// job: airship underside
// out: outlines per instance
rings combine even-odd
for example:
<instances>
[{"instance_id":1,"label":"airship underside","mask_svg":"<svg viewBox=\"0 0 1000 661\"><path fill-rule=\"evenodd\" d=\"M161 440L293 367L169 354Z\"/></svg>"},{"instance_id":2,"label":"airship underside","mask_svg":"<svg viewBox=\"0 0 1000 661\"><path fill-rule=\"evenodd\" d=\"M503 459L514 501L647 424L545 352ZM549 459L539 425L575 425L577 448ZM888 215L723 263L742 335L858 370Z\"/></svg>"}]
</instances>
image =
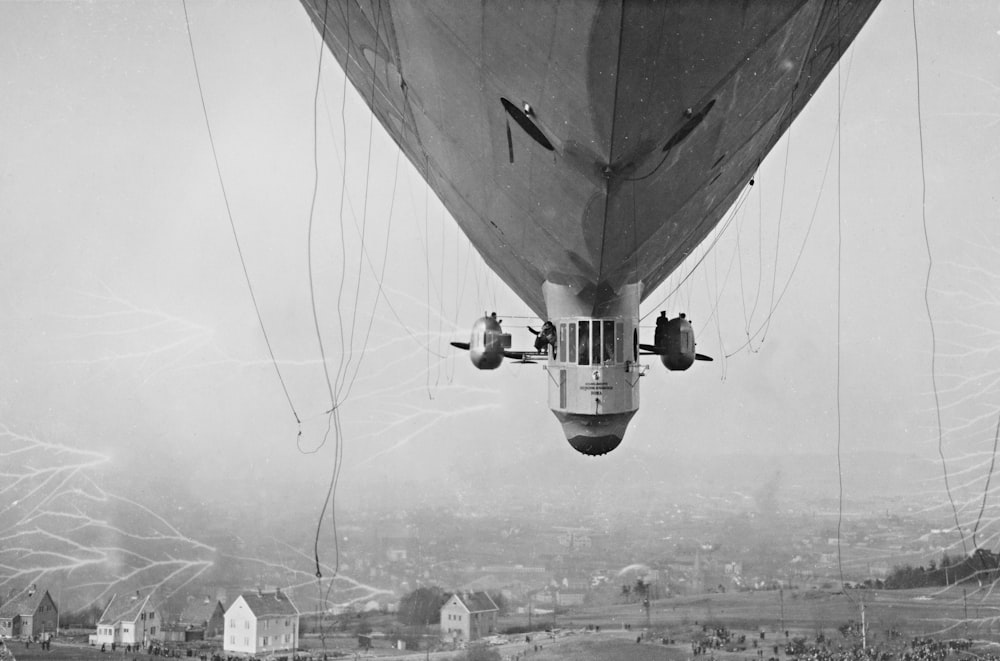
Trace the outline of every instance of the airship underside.
<instances>
[{"instance_id":1,"label":"airship underside","mask_svg":"<svg viewBox=\"0 0 1000 661\"><path fill-rule=\"evenodd\" d=\"M575 448L589 454L602 454L616 447L639 404L639 305L717 225L764 158L834 66L878 4L878 0L804 0L516 2L469 1L301 0L329 48L382 124L425 178L489 265L555 332L544 350L549 376L549 403ZM668 364L665 346L647 346Z\"/></svg>"}]
</instances>

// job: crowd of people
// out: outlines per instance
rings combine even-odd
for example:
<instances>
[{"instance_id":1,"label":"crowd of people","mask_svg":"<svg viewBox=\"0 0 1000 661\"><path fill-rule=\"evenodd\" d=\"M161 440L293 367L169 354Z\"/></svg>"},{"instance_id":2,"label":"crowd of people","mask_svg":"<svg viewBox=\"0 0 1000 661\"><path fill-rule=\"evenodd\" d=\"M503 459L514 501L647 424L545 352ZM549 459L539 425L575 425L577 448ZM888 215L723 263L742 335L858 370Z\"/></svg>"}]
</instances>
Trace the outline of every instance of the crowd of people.
<instances>
[{"instance_id":1,"label":"crowd of people","mask_svg":"<svg viewBox=\"0 0 1000 661\"><path fill-rule=\"evenodd\" d=\"M962 639L941 641L931 638L920 637L912 639L904 645L882 644L864 645L861 641L853 640L849 646L842 643L834 644L827 639L816 644L804 645L792 650L790 644L786 649L786 655L797 661L945 661L952 653L967 651L972 645L971 641ZM984 657L980 661L988 661Z\"/></svg>"}]
</instances>

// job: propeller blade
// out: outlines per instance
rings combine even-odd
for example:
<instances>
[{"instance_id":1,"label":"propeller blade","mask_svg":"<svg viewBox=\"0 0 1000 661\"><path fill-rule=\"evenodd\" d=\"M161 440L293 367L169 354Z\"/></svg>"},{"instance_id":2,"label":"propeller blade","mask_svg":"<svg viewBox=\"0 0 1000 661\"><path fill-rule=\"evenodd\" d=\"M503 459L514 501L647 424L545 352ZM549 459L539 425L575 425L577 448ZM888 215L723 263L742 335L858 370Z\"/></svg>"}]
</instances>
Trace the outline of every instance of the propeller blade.
<instances>
[{"instance_id":1,"label":"propeller blade","mask_svg":"<svg viewBox=\"0 0 1000 661\"><path fill-rule=\"evenodd\" d=\"M450 342L451 345L457 348L462 349L467 351L471 348L469 343L457 342Z\"/></svg>"},{"instance_id":2,"label":"propeller blade","mask_svg":"<svg viewBox=\"0 0 1000 661\"><path fill-rule=\"evenodd\" d=\"M695 355L695 359L699 361L703 361L712 362L715 360L711 357L703 354L697 353Z\"/></svg>"},{"instance_id":3,"label":"propeller blade","mask_svg":"<svg viewBox=\"0 0 1000 661\"><path fill-rule=\"evenodd\" d=\"M547 355L543 352L529 351L504 351L503 354L506 357L517 361L536 362L536 361L532 359L544 357Z\"/></svg>"},{"instance_id":4,"label":"propeller blade","mask_svg":"<svg viewBox=\"0 0 1000 661\"><path fill-rule=\"evenodd\" d=\"M666 355L666 348L660 348L654 345L640 344L639 346L643 351L648 352L644 355Z\"/></svg>"}]
</instances>

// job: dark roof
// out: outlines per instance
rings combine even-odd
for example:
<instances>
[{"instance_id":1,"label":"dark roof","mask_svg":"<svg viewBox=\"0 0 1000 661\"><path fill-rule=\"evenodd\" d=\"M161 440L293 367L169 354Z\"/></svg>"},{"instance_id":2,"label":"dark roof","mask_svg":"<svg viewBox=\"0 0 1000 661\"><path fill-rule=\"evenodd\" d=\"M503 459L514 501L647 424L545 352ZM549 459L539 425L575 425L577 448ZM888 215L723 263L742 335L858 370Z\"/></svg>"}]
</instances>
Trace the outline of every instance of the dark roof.
<instances>
[{"instance_id":1,"label":"dark roof","mask_svg":"<svg viewBox=\"0 0 1000 661\"><path fill-rule=\"evenodd\" d=\"M287 596L281 592L261 593L254 591L252 592L245 592L240 595L256 617L272 616L277 615L297 616L299 612Z\"/></svg>"},{"instance_id":2,"label":"dark roof","mask_svg":"<svg viewBox=\"0 0 1000 661\"><path fill-rule=\"evenodd\" d=\"M18 615L30 615L35 613L38 609L42 601L48 592L44 590L35 590L28 588L23 591L5 603L0 608L0 617L7 618L12 618Z\"/></svg>"},{"instance_id":3,"label":"dark roof","mask_svg":"<svg viewBox=\"0 0 1000 661\"><path fill-rule=\"evenodd\" d=\"M185 606L177 620L182 623L190 623L203 624L211 619L217 608L222 609L221 603L217 600L195 600Z\"/></svg>"},{"instance_id":4,"label":"dark roof","mask_svg":"<svg viewBox=\"0 0 1000 661\"><path fill-rule=\"evenodd\" d=\"M447 595L447 600L450 600L451 596L457 597L470 613L479 612L498 611L499 609L489 595L485 592L480 591L478 592L467 592L455 593L452 595Z\"/></svg>"},{"instance_id":5,"label":"dark roof","mask_svg":"<svg viewBox=\"0 0 1000 661\"><path fill-rule=\"evenodd\" d=\"M135 596L125 597L119 597L116 593L112 598L98 622L98 624L105 625L110 625L119 622L134 622L139 619L140 613L144 610L149 599L149 595L143 598Z\"/></svg>"}]
</instances>

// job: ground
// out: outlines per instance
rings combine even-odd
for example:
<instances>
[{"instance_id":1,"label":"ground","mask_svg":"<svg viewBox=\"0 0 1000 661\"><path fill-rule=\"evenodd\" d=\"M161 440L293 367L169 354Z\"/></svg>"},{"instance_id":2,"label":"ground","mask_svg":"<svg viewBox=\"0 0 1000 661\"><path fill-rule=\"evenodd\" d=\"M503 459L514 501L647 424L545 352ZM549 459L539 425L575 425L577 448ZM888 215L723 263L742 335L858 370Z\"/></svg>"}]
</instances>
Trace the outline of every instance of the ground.
<instances>
[{"instance_id":1,"label":"ground","mask_svg":"<svg viewBox=\"0 0 1000 661\"><path fill-rule=\"evenodd\" d=\"M103 661L116 661L125 659L126 655L120 650L113 654L109 652L101 653L99 648L93 648L88 646L61 644L53 643L51 650L43 650L39 644L33 642L28 649L22 642L8 642L8 647L18 661L24 661L30 659L44 659L52 661L70 660L75 661L89 661L99 659ZM129 654L126 658L131 659L136 655Z\"/></svg>"},{"instance_id":2,"label":"ground","mask_svg":"<svg viewBox=\"0 0 1000 661\"><path fill-rule=\"evenodd\" d=\"M557 634L534 633L531 643L524 643L524 634L508 636L512 642L496 648L505 660L548 661L567 659L582 661L611 661L619 659L682 661L691 658L691 641L701 635L702 625L722 626L747 635L747 650L736 652L715 651L715 661L745 661L756 656L751 641L765 631L765 657L772 656L772 644L784 645L786 629L790 639L800 635L813 640L819 632L838 641L843 638L837 627L849 621L860 622L863 603L871 643L885 644L890 630L896 630L901 641L928 634L940 639L972 638L981 652L992 644L991 653L997 653L1000 636L1000 591L994 594L971 587L944 590L852 591L848 594L819 591L800 591L712 594L656 600L649 612L650 630L643 643L637 644L636 639L646 628L646 611L637 604L583 607L556 616ZM30 659L128 661L134 657L146 661L156 658L145 654L101 653L99 648L55 642L50 652L35 644L26 649L22 642L11 642L9 647L18 661ZM460 651L440 651L427 654L424 650L401 652L383 647L363 655L380 661L432 659L461 661L465 654ZM344 635L327 639L327 651L340 650L351 660L357 651L357 637ZM500 629L526 624L527 616L503 618ZM303 642L318 652L318 638L308 637ZM600 625L601 633L585 632L586 625ZM663 645L661 638L675 639L674 645ZM786 655L779 651L778 658L784 661Z\"/></svg>"}]
</instances>

